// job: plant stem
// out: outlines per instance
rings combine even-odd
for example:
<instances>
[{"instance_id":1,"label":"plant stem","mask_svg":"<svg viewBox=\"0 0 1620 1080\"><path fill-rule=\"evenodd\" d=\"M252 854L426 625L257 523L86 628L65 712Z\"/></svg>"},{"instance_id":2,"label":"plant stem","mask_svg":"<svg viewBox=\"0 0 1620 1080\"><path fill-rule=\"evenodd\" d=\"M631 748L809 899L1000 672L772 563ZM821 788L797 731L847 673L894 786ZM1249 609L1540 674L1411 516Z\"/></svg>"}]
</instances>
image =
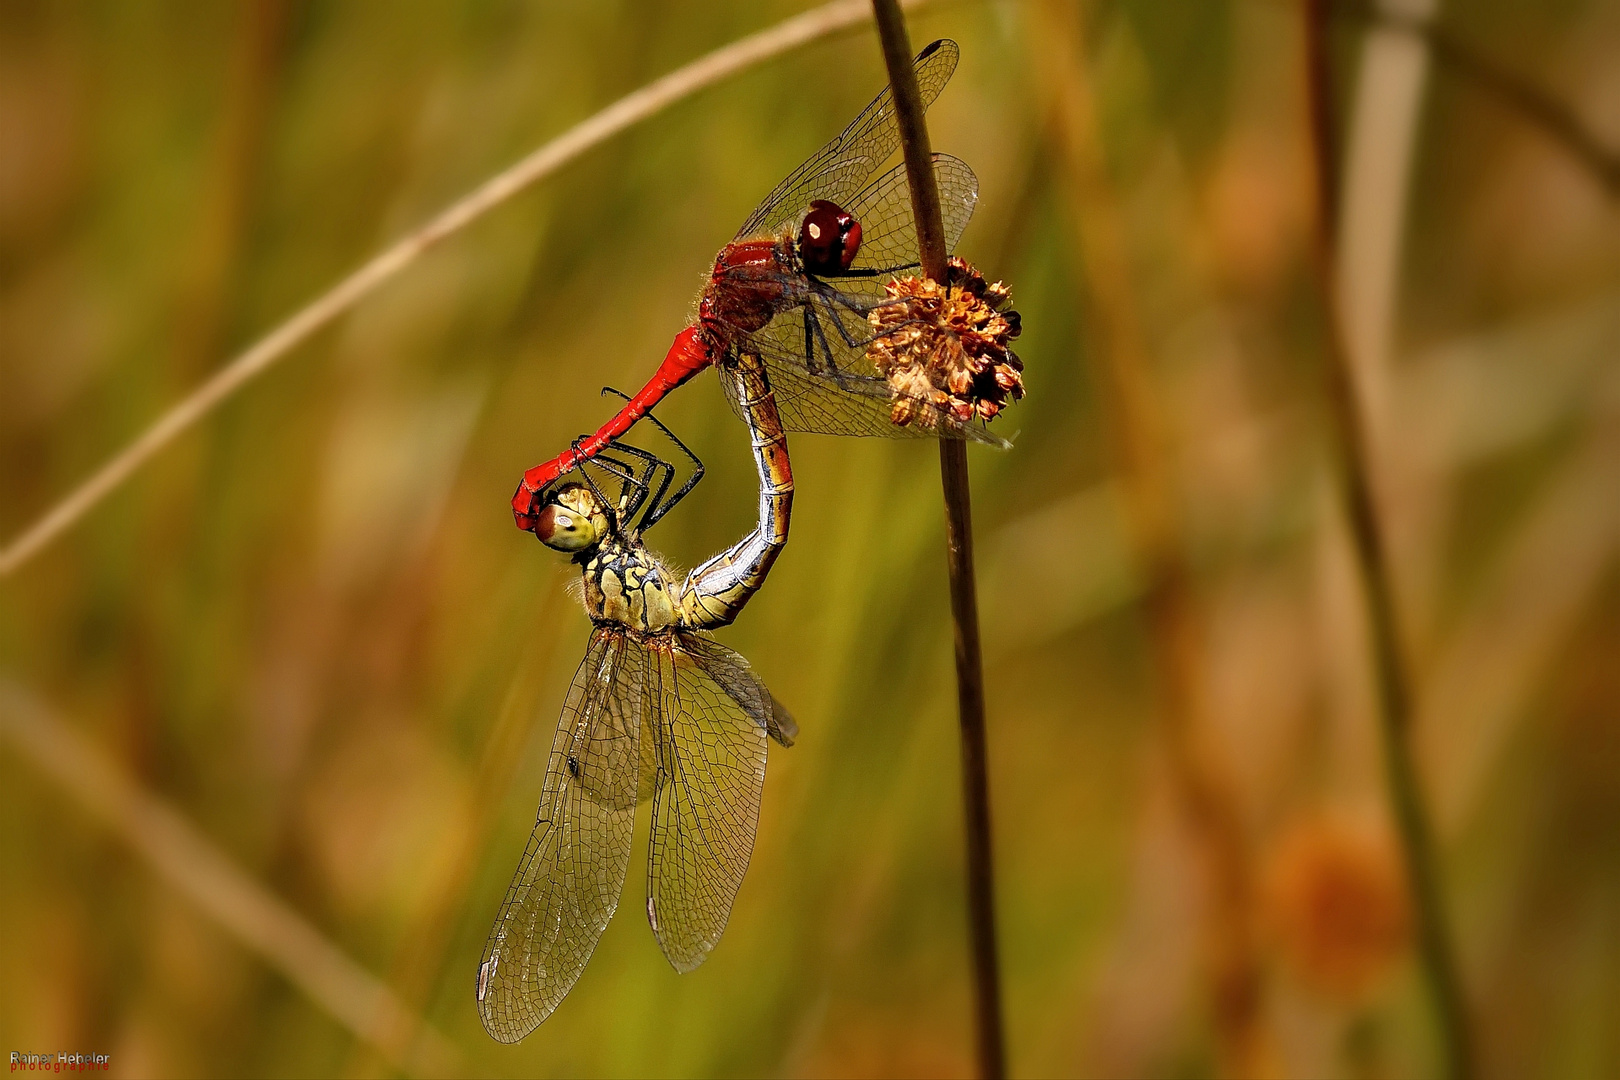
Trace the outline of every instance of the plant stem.
<instances>
[{"instance_id":1,"label":"plant stem","mask_svg":"<svg viewBox=\"0 0 1620 1080\"><path fill-rule=\"evenodd\" d=\"M1316 187L1319 276L1328 323L1327 396L1337 436L1340 485L1367 604L1386 779L1417 922L1419 957L1436 1014L1446 1076L1461 1080L1474 1072L1466 1010L1443 899L1436 846L1412 752L1413 695L1404 663L1392 576L1373 492L1370 433L1345 341L1334 273L1335 215L1339 194L1329 50L1330 0L1308 0L1305 7L1306 65Z\"/></svg>"},{"instance_id":2,"label":"plant stem","mask_svg":"<svg viewBox=\"0 0 1620 1080\"><path fill-rule=\"evenodd\" d=\"M984 688L973 557L970 486L965 443L956 439L940 440L941 472L945 506L948 572L954 629L967 852L967 887L979 1069L982 1076L995 1079L1006 1076L1005 1051L995 922ZM900 6L895 0L872 0L890 82L908 177L923 272L932 280L945 281L947 253L937 185L923 107L912 64L913 55Z\"/></svg>"},{"instance_id":3,"label":"plant stem","mask_svg":"<svg viewBox=\"0 0 1620 1080\"><path fill-rule=\"evenodd\" d=\"M1257 928L1254 860L1237 786L1216 744L1206 706L1204 640L1196 577L1185 551L1172 434L1153 344L1135 290L1128 220L1102 145L1082 12L1069 0L1053 0L1032 8L1033 58L1050 93L1052 142L1078 259L1077 305L1085 311L1090 347L1126 498L1127 525L1143 583L1142 608L1152 662L1156 717L1168 772L1189 838L1193 840L1205 898L1200 911L1203 989L1214 1039L1216 1074L1230 1077L1266 1076L1279 1071L1265 1015L1264 970Z\"/></svg>"},{"instance_id":4,"label":"plant stem","mask_svg":"<svg viewBox=\"0 0 1620 1080\"><path fill-rule=\"evenodd\" d=\"M1569 105L1514 70L1485 54L1460 36L1429 19L1417 18L1365 0L1337 0L1333 10L1374 24L1395 27L1422 37L1441 64L1493 95L1565 149L1603 185L1611 197L1620 197L1620 153L1606 144Z\"/></svg>"}]
</instances>

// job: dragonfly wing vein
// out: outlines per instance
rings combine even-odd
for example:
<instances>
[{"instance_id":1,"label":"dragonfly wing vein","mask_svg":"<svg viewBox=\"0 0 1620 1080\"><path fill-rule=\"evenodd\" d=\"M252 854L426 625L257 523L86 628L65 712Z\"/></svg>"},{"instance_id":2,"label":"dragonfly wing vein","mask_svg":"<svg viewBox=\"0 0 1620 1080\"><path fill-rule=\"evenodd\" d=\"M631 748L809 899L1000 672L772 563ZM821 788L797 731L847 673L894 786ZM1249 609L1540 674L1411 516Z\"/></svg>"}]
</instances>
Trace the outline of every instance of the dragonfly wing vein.
<instances>
[{"instance_id":1,"label":"dragonfly wing vein","mask_svg":"<svg viewBox=\"0 0 1620 1080\"><path fill-rule=\"evenodd\" d=\"M816 198L840 203L857 189L862 180L899 148L899 132L894 113L891 90L887 87L839 134L785 178L747 219L737 236L742 238L771 232L795 218ZM925 109L938 97L957 66L959 51L956 43L945 38L925 48L914 64ZM859 161L862 167L852 179L844 165Z\"/></svg>"},{"instance_id":2,"label":"dragonfly wing vein","mask_svg":"<svg viewBox=\"0 0 1620 1080\"><path fill-rule=\"evenodd\" d=\"M658 763L648 867L648 915L655 935L670 964L683 973L700 965L721 937L752 853L766 766L766 742L773 709L771 696L740 656L717 643L694 634L681 633L669 653L660 656L656 759Z\"/></svg>"},{"instance_id":3,"label":"dragonfly wing vein","mask_svg":"<svg viewBox=\"0 0 1620 1080\"><path fill-rule=\"evenodd\" d=\"M650 667L647 650L613 627L596 629L569 691L550 756L537 821L486 946L478 977L478 1009L486 1030L501 1042L517 1042L545 1020L574 985L618 904L627 872L635 809L650 787L650 770L644 760L642 742Z\"/></svg>"}]
</instances>

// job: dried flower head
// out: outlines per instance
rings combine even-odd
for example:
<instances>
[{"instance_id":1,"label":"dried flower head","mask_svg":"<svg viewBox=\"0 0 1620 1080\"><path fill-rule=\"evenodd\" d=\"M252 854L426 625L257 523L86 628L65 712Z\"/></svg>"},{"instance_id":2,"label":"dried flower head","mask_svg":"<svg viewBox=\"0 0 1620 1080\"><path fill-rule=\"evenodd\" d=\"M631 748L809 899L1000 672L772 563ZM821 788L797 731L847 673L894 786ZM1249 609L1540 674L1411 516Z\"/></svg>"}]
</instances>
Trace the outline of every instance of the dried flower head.
<instances>
[{"instance_id":1,"label":"dried flower head","mask_svg":"<svg viewBox=\"0 0 1620 1080\"><path fill-rule=\"evenodd\" d=\"M1408 947L1410 922L1406 891L1394 845L1387 831L1332 817L1315 817L1299 822L1284 836L1273 857L1270 876L1270 914L1277 939L1290 968L1303 982L1330 999L1353 1003L1365 996L1394 965Z\"/></svg>"},{"instance_id":2,"label":"dried flower head","mask_svg":"<svg viewBox=\"0 0 1620 1080\"><path fill-rule=\"evenodd\" d=\"M1010 292L1001 282L990 283L970 264L954 255L949 260L945 284L910 275L885 284L889 300L872 309L867 317L876 334L867 351L868 358L894 391L891 414L894 424L935 426L943 415L960 422L992 419L1010 402L1023 397L1022 363L1007 345L1020 334L1020 317L1010 306Z\"/></svg>"}]
</instances>

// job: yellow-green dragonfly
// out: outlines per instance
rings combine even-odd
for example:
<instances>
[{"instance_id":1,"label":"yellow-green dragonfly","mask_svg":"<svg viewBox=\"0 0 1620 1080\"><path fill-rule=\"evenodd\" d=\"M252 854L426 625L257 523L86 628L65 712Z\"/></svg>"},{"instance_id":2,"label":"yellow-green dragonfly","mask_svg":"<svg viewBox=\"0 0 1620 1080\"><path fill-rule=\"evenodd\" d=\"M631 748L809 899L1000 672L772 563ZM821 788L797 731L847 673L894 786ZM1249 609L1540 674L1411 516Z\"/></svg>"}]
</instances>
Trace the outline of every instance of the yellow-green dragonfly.
<instances>
[{"instance_id":1,"label":"yellow-green dragonfly","mask_svg":"<svg viewBox=\"0 0 1620 1080\"><path fill-rule=\"evenodd\" d=\"M702 476L702 464L665 428L665 434L691 459L696 471L671 495L675 466L646 451L620 442L596 455L594 468L611 478L600 484L583 463L546 491L534 532L547 545L571 555L583 572L585 607L595 627L568 694L546 772L537 821L485 948L475 984L479 1013L488 1032L503 1043L521 1040L552 1013L579 977L620 899L628 868L636 807L653 800L645 913L669 963L682 973L700 965L721 937L752 851L766 766L767 737L790 746L798 727L743 658L703 633L731 623L761 585L788 536L793 484L785 437L763 364L751 355L726 369L750 429L760 489L758 524L752 533L678 581L642 543L642 534L689 493Z\"/></svg>"}]
</instances>

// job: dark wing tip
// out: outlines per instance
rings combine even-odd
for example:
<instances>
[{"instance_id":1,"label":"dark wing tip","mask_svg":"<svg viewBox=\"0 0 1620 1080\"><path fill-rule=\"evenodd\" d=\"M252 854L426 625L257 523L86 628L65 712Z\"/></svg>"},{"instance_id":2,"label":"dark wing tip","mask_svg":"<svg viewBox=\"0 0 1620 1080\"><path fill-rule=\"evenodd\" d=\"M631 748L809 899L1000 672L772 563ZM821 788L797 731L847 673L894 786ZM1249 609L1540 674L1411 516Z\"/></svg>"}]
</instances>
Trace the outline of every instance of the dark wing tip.
<instances>
[{"instance_id":1,"label":"dark wing tip","mask_svg":"<svg viewBox=\"0 0 1620 1080\"><path fill-rule=\"evenodd\" d=\"M787 709L774 694L770 694L771 714L767 723L768 734L784 747L791 747L799 734L799 727Z\"/></svg>"}]
</instances>

